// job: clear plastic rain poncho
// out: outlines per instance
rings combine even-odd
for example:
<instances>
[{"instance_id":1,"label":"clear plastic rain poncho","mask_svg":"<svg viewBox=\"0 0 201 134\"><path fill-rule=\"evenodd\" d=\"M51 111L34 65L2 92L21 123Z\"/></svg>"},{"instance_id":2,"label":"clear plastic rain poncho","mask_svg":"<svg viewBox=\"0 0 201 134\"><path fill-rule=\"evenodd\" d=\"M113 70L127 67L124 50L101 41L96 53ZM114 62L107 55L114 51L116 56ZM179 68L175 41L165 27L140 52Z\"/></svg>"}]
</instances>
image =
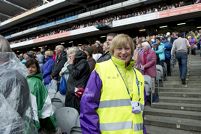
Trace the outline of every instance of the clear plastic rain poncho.
<instances>
[{"instance_id":1,"label":"clear plastic rain poncho","mask_svg":"<svg viewBox=\"0 0 201 134\"><path fill-rule=\"evenodd\" d=\"M26 67L22 64L13 52L0 52L0 134L33 134L37 134L38 132L34 125L33 114L33 112L31 106L30 97L30 93L26 79L27 71Z\"/></svg>"}]
</instances>

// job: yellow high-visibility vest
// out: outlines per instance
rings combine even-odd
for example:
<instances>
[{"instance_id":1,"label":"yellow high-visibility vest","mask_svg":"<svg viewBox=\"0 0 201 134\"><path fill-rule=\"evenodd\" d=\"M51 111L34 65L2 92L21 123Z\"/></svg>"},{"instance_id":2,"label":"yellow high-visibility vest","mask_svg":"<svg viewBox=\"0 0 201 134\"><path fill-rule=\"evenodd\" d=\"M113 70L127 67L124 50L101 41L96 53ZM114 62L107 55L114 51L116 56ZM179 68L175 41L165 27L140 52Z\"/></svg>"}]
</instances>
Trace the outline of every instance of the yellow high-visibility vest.
<instances>
[{"instance_id":1,"label":"yellow high-visibility vest","mask_svg":"<svg viewBox=\"0 0 201 134\"><path fill-rule=\"evenodd\" d=\"M123 80L122 79L121 75L117 68L111 59L109 60L101 63L97 63L95 69L99 76L102 81L102 86L100 100L99 108L97 109L97 113L99 117L100 129L101 133L104 134L143 134L143 117L142 112L138 113L139 114L132 113L131 99L132 97L132 101L139 101L142 110L144 107L144 78L142 74L137 70L131 69L127 70L126 74L128 74L129 78L133 78L133 86L132 93L128 94L127 88ZM137 74L137 78L139 82L139 91L136 82L136 78L135 74Z\"/></svg>"}]
</instances>

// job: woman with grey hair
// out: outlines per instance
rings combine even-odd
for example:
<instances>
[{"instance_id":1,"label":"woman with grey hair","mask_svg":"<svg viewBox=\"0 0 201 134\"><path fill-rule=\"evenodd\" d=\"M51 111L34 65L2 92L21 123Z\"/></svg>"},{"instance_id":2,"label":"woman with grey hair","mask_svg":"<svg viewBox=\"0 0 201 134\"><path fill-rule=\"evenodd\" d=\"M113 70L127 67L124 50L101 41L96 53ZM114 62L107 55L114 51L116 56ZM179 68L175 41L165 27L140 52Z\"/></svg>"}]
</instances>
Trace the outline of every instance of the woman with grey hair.
<instances>
[{"instance_id":1,"label":"woman with grey hair","mask_svg":"<svg viewBox=\"0 0 201 134\"><path fill-rule=\"evenodd\" d=\"M60 76L64 74L64 73L68 73L69 72L67 67L69 64L69 60L70 58L74 58L75 54L79 51L79 48L77 47L70 47L67 51L67 58L68 60L64 65L59 74L60 74Z\"/></svg>"},{"instance_id":2,"label":"woman with grey hair","mask_svg":"<svg viewBox=\"0 0 201 134\"><path fill-rule=\"evenodd\" d=\"M75 57L75 55L79 50L79 48L77 47L70 47L67 51L67 57L68 61L66 61L66 62L61 70L59 74L61 76L60 83L60 85L63 78L67 84L67 81L69 77L69 72L68 68L69 62L70 59ZM59 88L60 94L65 95L66 93L66 88L65 90L59 86Z\"/></svg>"},{"instance_id":3,"label":"woman with grey hair","mask_svg":"<svg viewBox=\"0 0 201 134\"><path fill-rule=\"evenodd\" d=\"M156 53L152 49L149 43L147 42L143 42L142 45L142 51L140 55L139 61L141 65L140 67L141 71L143 74L144 75L149 75L152 79L152 93L154 93L153 101L155 102L158 101L158 97L155 93L155 86L156 70L156 64L157 60Z\"/></svg>"},{"instance_id":4,"label":"woman with grey hair","mask_svg":"<svg viewBox=\"0 0 201 134\"><path fill-rule=\"evenodd\" d=\"M30 93L26 79L26 69L25 67L11 50L9 43L4 37L0 35L0 82L0 123L0 133L3 134L9 134L14 133L18 134L29 133L33 133L33 134L37 133L37 130L33 124L33 119L32 115L33 111L32 112L30 97Z\"/></svg>"}]
</instances>

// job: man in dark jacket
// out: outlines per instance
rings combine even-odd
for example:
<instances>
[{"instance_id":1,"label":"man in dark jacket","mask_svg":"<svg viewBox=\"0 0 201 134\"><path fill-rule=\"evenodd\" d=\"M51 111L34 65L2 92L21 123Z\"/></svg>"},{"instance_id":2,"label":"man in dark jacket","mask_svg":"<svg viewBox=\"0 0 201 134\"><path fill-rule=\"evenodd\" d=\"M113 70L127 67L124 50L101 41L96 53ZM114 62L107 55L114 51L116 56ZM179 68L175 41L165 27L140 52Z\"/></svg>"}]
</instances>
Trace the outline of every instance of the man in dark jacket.
<instances>
[{"instance_id":1,"label":"man in dark jacket","mask_svg":"<svg viewBox=\"0 0 201 134\"><path fill-rule=\"evenodd\" d=\"M162 43L164 43L165 47L165 61L167 65L167 75L170 76L171 76L171 63L170 65L171 57L171 53L172 45L166 38L162 38Z\"/></svg>"},{"instance_id":2,"label":"man in dark jacket","mask_svg":"<svg viewBox=\"0 0 201 134\"><path fill-rule=\"evenodd\" d=\"M110 53L109 52L109 47L108 48L108 49L104 51L103 55L97 60L98 63L109 60L111 57ZM107 33L106 41L108 45L108 46L110 46L113 39L116 35L115 33L109 33L108 35Z\"/></svg>"},{"instance_id":3,"label":"man in dark jacket","mask_svg":"<svg viewBox=\"0 0 201 134\"><path fill-rule=\"evenodd\" d=\"M58 80L59 78L59 73L63 67L65 63L67 60L66 52L64 50L64 46L63 45L59 45L55 47L56 55L56 60L53 68L52 73L51 75L53 79Z\"/></svg>"},{"instance_id":4,"label":"man in dark jacket","mask_svg":"<svg viewBox=\"0 0 201 134\"><path fill-rule=\"evenodd\" d=\"M68 68L69 72L69 77L67 83L67 90L65 102L65 106L70 107L72 107L78 110L79 113L80 109L79 111L80 105L80 101L83 90L85 87L87 83L88 79L90 75L90 69L89 65L87 61L87 57L85 53L83 51L79 50L75 55L76 56L69 57L69 64L67 68Z\"/></svg>"}]
</instances>

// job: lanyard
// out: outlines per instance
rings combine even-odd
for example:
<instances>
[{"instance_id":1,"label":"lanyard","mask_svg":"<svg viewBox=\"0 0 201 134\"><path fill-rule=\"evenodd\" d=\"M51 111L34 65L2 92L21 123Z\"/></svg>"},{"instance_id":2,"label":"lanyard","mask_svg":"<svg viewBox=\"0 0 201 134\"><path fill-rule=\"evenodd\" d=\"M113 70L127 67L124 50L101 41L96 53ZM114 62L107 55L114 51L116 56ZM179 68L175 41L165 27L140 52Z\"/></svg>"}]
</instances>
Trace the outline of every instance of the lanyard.
<instances>
[{"instance_id":1,"label":"lanyard","mask_svg":"<svg viewBox=\"0 0 201 134\"><path fill-rule=\"evenodd\" d=\"M128 87L124 79L117 66L113 63L115 66L122 79L127 90L127 93L129 94L131 101L132 99L130 95ZM138 89L138 96L140 99L140 92L139 83L135 69L133 69L135 74L137 87Z\"/></svg>"}]
</instances>

